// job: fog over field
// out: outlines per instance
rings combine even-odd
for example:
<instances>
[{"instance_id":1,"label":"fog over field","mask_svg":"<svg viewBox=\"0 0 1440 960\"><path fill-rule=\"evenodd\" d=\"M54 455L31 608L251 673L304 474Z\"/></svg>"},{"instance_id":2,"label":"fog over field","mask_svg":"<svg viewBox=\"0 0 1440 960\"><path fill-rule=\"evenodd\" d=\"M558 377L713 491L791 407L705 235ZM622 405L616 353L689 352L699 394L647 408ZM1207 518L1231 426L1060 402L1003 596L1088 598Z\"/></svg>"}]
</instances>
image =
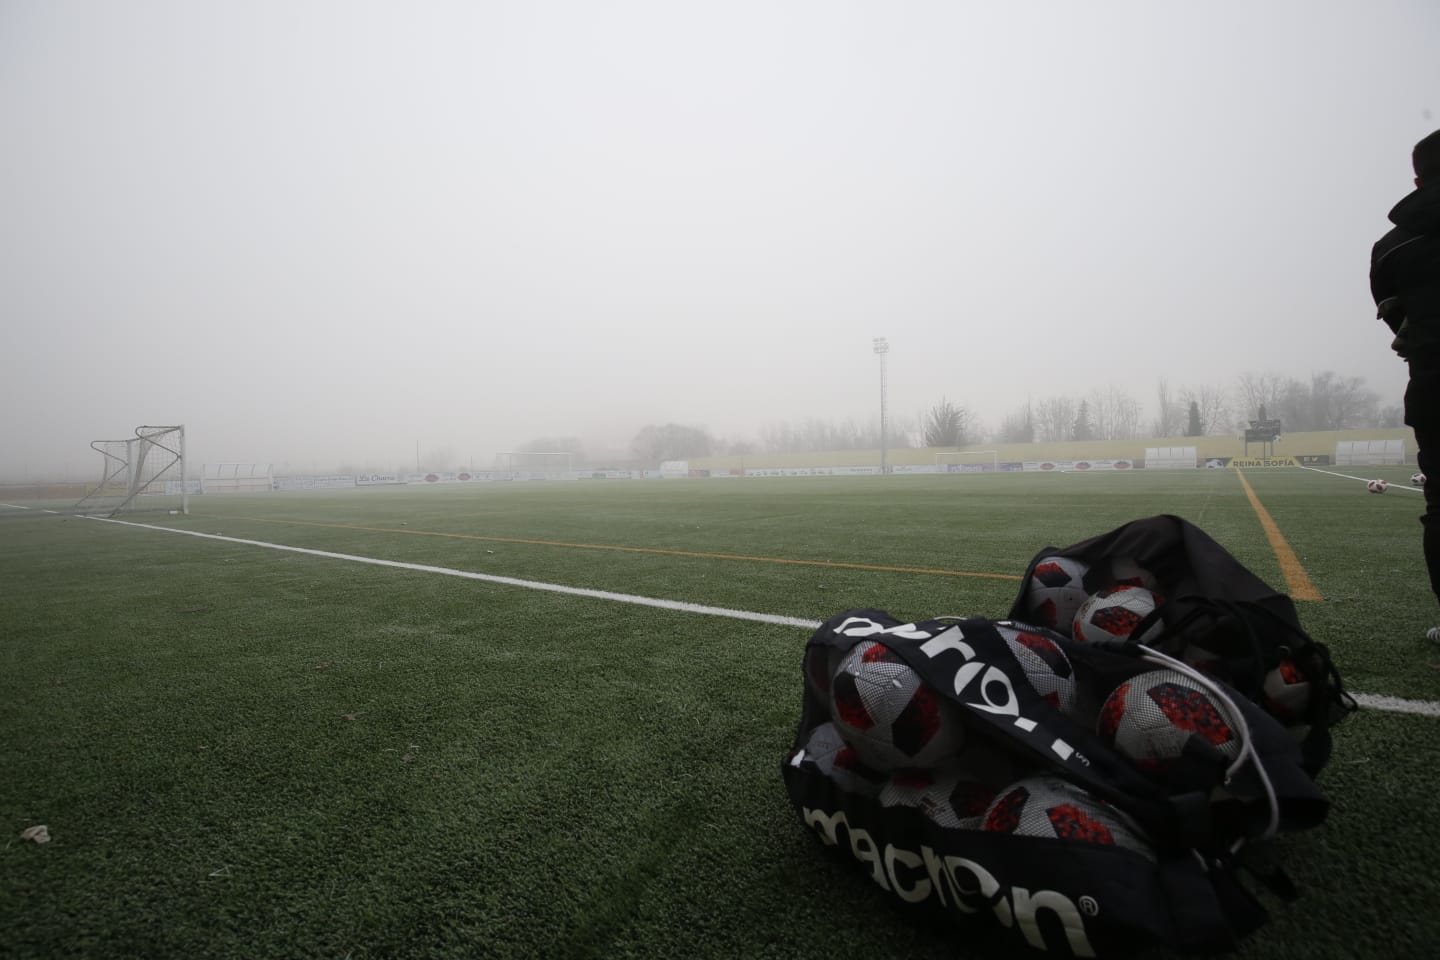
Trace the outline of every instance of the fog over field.
<instances>
[{"instance_id":1,"label":"fog over field","mask_svg":"<svg viewBox=\"0 0 1440 960\"><path fill-rule=\"evenodd\" d=\"M903 421L948 398L989 430L1028 401L1119 387L1154 415L1158 378L1175 390L1228 386L1245 371L1362 377L1384 406L1398 403L1405 377L1367 292L1368 255L1392 205L1411 189L1410 146L1440 125L1440 8L1434 0L1207 2L959 2L462 0L0 0L0 480L88 474L100 464L87 445L146 424L186 423L192 463L254 461L300 468L375 468L480 464L541 437L576 437L596 457L623 457L645 425L675 423L752 443L779 422L877 420L880 389L872 338L888 338L889 410Z\"/></svg>"}]
</instances>

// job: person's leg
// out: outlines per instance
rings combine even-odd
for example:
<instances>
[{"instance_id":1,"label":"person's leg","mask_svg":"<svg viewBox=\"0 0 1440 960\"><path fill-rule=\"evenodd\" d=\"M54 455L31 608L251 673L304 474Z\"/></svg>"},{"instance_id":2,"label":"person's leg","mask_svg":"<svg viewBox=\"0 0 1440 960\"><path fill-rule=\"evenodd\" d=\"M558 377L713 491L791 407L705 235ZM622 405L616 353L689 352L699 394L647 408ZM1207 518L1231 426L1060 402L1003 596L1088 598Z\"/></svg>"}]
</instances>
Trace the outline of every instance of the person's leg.
<instances>
[{"instance_id":1,"label":"person's leg","mask_svg":"<svg viewBox=\"0 0 1440 960\"><path fill-rule=\"evenodd\" d=\"M1436 462L1440 457L1440 431L1415 429L1418 448L1417 461L1420 471L1425 477L1424 488L1425 509L1420 518L1423 527L1422 546L1432 592L1440 602L1440 472L1435 468L1440 467ZM1427 630L1427 636L1432 642L1440 643L1440 625Z\"/></svg>"}]
</instances>

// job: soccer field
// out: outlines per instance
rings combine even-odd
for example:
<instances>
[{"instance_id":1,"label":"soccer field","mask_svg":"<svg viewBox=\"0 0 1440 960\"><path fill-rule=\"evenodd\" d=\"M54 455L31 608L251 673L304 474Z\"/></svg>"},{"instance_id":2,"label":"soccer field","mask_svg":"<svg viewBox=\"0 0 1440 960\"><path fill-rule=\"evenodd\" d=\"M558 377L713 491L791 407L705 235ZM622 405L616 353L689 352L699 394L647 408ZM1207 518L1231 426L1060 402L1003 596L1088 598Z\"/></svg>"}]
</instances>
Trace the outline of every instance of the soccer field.
<instances>
[{"instance_id":1,"label":"soccer field","mask_svg":"<svg viewBox=\"0 0 1440 960\"><path fill-rule=\"evenodd\" d=\"M1440 652L1421 636L1439 617L1424 574L1416 493L1367 494L1360 482L1290 469L1148 473L506 484L195 498L190 516L137 514L120 523L1 508L0 607L0 957L990 957L968 930L915 927L858 868L827 858L789 805L778 771L799 720L801 652L815 622L852 607L879 607L902 619L1006 614L1028 561L1042 546L1071 544L1142 516L1173 512L1200 526L1270 585L1295 595L1303 626L1330 649L1348 688L1369 705L1335 729L1335 756L1319 781L1334 805L1322 828L1280 837L1274 849L1302 893L1292 904L1266 896L1272 921L1244 942L1244 958L1420 960L1440 943ZM53 839L42 846L18 838L41 823ZM1408 468L1366 468L1407 486Z\"/></svg>"}]
</instances>

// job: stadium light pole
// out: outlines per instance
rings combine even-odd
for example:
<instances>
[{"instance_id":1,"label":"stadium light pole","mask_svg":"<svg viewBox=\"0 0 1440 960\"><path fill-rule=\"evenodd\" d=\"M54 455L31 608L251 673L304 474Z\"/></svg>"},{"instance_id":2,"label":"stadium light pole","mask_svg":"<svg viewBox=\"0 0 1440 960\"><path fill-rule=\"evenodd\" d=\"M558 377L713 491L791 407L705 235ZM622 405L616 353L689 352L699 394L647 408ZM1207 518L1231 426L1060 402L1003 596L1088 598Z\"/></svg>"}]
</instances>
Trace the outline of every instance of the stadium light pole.
<instances>
[{"instance_id":1,"label":"stadium light pole","mask_svg":"<svg viewBox=\"0 0 1440 960\"><path fill-rule=\"evenodd\" d=\"M887 456L888 439L887 428L887 360L889 349L888 339L884 337L873 338L873 351L879 357L880 371L880 416L881 438L881 472L883 476L888 473Z\"/></svg>"}]
</instances>

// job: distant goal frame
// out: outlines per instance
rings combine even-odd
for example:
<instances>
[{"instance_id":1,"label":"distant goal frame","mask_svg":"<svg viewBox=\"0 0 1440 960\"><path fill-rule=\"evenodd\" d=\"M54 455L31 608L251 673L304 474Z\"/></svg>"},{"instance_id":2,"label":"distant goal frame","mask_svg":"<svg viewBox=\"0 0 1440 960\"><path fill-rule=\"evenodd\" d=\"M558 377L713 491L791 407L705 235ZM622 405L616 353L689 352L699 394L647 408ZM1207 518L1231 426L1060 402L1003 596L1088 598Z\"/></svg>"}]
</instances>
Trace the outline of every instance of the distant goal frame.
<instances>
[{"instance_id":1,"label":"distant goal frame","mask_svg":"<svg viewBox=\"0 0 1440 960\"><path fill-rule=\"evenodd\" d=\"M516 457L564 458L563 470L555 471L543 471L547 480L556 475L564 480L574 480L573 453L569 451L503 451L495 453L496 472L502 475L501 479L512 481L517 480L514 462ZM532 471L519 471L527 474L525 480L536 479L528 474ZM503 458L504 468L500 467Z\"/></svg>"},{"instance_id":2,"label":"distant goal frame","mask_svg":"<svg viewBox=\"0 0 1440 960\"><path fill-rule=\"evenodd\" d=\"M147 510L189 515L189 484L186 477L187 460L185 425L143 425L135 427L133 438L91 441L90 447L102 455L101 480L72 506L70 513L113 517L119 514Z\"/></svg>"},{"instance_id":3,"label":"distant goal frame","mask_svg":"<svg viewBox=\"0 0 1440 960\"><path fill-rule=\"evenodd\" d=\"M991 473L999 473L998 450L980 450L978 451L964 451L938 452L934 455L937 472L946 473L951 471L940 469L942 465L942 458L979 457L990 457ZM962 473L967 471L958 471Z\"/></svg>"}]
</instances>

